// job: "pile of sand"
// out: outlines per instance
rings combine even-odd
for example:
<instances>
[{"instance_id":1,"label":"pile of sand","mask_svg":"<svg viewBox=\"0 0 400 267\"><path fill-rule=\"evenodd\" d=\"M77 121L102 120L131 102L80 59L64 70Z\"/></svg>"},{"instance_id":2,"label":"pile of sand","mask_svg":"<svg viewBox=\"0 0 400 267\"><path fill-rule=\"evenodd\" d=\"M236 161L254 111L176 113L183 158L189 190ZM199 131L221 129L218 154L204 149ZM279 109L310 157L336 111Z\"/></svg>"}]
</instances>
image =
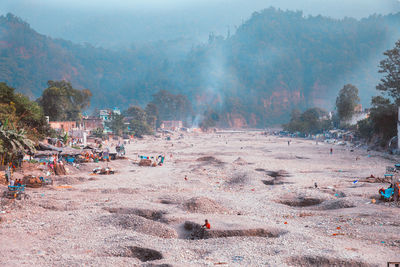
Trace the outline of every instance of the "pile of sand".
<instances>
[{"instance_id":1,"label":"pile of sand","mask_svg":"<svg viewBox=\"0 0 400 267\"><path fill-rule=\"evenodd\" d=\"M350 208L355 207L354 203L348 200L344 199L336 199L332 200L328 200L324 201L321 205L318 206L318 209L323 210L333 210L337 209Z\"/></svg>"},{"instance_id":2,"label":"pile of sand","mask_svg":"<svg viewBox=\"0 0 400 267\"><path fill-rule=\"evenodd\" d=\"M130 214L119 214L115 213L111 216L105 217L104 220L105 222L109 222L124 229L133 230L133 231L148 235L155 236L163 238L177 238L178 236L177 232L173 229L162 223L146 219L142 217L136 215Z\"/></svg>"},{"instance_id":3,"label":"pile of sand","mask_svg":"<svg viewBox=\"0 0 400 267\"><path fill-rule=\"evenodd\" d=\"M234 173L230 179L226 182L229 186L236 185L243 185L248 183L250 179L248 173L244 172L236 172L238 173Z\"/></svg>"},{"instance_id":4,"label":"pile of sand","mask_svg":"<svg viewBox=\"0 0 400 267\"><path fill-rule=\"evenodd\" d=\"M127 208L120 207L118 208L104 208L111 213L122 214L133 214L144 218L149 220L163 222L167 222L167 221L164 217L165 213L167 212L156 210L145 209Z\"/></svg>"},{"instance_id":5,"label":"pile of sand","mask_svg":"<svg viewBox=\"0 0 400 267\"><path fill-rule=\"evenodd\" d=\"M220 164L224 164L225 163L220 160L212 156L203 156L205 157L201 157L196 160L197 161L205 163L220 165Z\"/></svg>"},{"instance_id":6,"label":"pile of sand","mask_svg":"<svg viewBox=\"0 0 400 267\"><path fill-rule=\"evenodd\" d=\"M205 197L194 197L185 202L183 206L186 211L194 213L225 213L229 211L229 210L221 205L215 201Z\"/></svg>"}]
</instances>

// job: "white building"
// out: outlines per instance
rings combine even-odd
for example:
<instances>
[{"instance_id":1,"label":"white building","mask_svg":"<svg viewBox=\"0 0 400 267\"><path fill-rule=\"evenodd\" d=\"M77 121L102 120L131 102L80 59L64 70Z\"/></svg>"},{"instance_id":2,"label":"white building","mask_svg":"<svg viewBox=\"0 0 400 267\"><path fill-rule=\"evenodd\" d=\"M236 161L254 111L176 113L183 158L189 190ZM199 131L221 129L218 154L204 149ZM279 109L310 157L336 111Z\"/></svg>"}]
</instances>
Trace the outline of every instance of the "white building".
<instances>
[{"instance_id":1,"label":"white building","mask_svg":"<svg viewBox=\"0 0 400 267\"><path fill-rule=\"evenodd\" d=\"M112 132L110 128L108 127L107 127L106 123L111 121L112 115L114 114L121 115L121 112L119 108L115 107L112 109L104 109L99 111L99 116L101 119L103 124L104 130L105 133L109 133Z\"/></svg>"}]
</instances>

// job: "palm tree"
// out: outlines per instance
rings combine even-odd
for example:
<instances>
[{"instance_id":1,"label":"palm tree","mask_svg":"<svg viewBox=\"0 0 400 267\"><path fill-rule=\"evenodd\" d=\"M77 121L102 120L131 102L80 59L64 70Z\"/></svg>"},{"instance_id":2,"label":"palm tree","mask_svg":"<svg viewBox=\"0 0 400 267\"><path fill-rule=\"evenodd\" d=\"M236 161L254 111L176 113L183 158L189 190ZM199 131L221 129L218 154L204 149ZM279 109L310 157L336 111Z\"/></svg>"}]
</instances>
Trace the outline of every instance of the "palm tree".
<instances>
[{"instance_id":1,"label":"palm tree","mask_svg":"<svg viewBox=\"0 0 400 267\"><path fill-rule=\"evenodd\" d=\"M27 138L25 130L22 129L18 130L12 129L8 129L7 125L0 125L0 153L2 153L2 158L1 162L4 166L5 157L9 157L11 162L17 152L27 150L34 153L35 149L33 141Z\"/></svg>"}]
</instances>

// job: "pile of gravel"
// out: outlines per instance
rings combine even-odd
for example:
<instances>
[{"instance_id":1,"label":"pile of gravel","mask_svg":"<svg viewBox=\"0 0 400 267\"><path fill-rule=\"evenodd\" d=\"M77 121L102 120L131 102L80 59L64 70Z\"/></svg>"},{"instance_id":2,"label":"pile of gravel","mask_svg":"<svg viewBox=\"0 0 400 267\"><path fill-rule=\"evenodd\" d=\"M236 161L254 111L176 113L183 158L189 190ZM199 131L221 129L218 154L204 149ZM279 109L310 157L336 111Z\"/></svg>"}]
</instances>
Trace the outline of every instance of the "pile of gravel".
<instances>
[{"instance_id":1,"label":"pile of gravel","mask_svg":"<svg viewBox=\"0 0 400 267\"><path fill-rule=\"evenodd\" d=\"M118 208L104 208L111 213L122 214L133 214L144 218L149 220L163 222L167 222L167 220L163 216L167 213L164 211L154 210L148 209L144 209L130 208L120 207Z\"/></svg>"},{"instance_id":2,"label":"pile of gravel","mask_svg":"<svg viewBox=\"0 0 400 267\"><path fill-rule=\"evenodd\" d=\"M220 165L225 163L216 158L212 156L203 156L205 157L201 157L197 159L197 161L210 164L213 164Z\"/></svg>"},{"instance_id":3,"label":"pile of gravel","mask_svg":"<svg viewBox=\"0 0 400 267\"><path fill-rule=\"evenodd\" d=\"M130 214L119 214L115 213L111 216L105 217L105 221L120 227L124 229L132 230L143 234L155 236L163 238L177 238L178 236L177 232L173 229L162 223L146 219L142 217L136 215Z\"/></svg>"},{"instance_id":4,"label":"pile of gravel","mask_svg":"<svg viewBox=\"0 0 400 267\"><path fill-rule=\"evenodd\" d=\"M232 175L232 177L225 183L230 186L235 185L243 185L248 183L250 179L248 173L246 172L237 172Z\"/></svg>"},{"instance_id":5,"label":"pile of gravel","mask_svg":"<svg viewBox=\"0 0 400 267\"><path fill-rule=\"evenodd\" d=\"M225 213L229 211L229 210L221 205L215 201L205 197L195 197L190 199L183 204L183 207L186 211L194 213Z\"/></svg>"},{"instance_id":6,"label":"pile of gravel","mask_svg":"<svg viewBox=\"0 0 400 267\"><path fill-rule=\"evenodd\" d=\"M350 208L355 207L354 203L350 202L349 200L343 199L336 199L332 200L327 200L325 201L320 205L318 207L319 210L333 210L337 209Z\"/></svg>"}]
</instances>

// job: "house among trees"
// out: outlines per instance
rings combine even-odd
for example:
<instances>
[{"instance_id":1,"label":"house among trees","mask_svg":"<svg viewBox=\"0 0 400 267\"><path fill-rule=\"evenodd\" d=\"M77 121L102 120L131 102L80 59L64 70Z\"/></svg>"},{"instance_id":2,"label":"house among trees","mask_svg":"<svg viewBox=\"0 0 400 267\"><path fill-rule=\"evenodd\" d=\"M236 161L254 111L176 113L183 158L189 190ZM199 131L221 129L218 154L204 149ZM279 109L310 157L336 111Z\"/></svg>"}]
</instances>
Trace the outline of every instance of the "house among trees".
<instances>
[{"instance_id":1,"label":"house among trees","mask_svg":"<svg viewBox=\"0 0 400 267\"><path fill-rule=\"evenodd\" d=\"M356 113L360 113L363 112L362 105L363 104L357 104L354 108L354 112Z\"/></svg>"},{"instance_id":2,"label":"house among trees","mask_svg":"<svg viewBox=\"0 0 400 267\"><path fill-rule=\"evenodd\" d=\"M183 125L182 121L162 121L160 128L164 130L176 131L181 129L182 127L183 129Z\"/></svg>"},{"instance_id":3,"label":"house among trees","mask_svg":"<svg viewBox=\"0 0 400 267\"><path fill-rule=\"evenodd\" d=\"M105 133L111 133L112 131L107 125L107 123L110 123L112 119L112 116L116 114L117 115L121 115L121 112L119 108L115 107L112 109L104 109L99 111L99 116L102 122L103 128Z\"/></svg>"},{"instance_id":4,"label":"house among trees","mask_svg":"<svg viewBox=\"0 0 400 267\"><path fill-rule=\"evenodd\" d=\"M92 131L98 129L98 128L103 129L103 122L101 118L93 116L89 116L85 118L83 118L83 126L85 130Z\"/></svg>"},{"instance_id":5,"label":"house among trees","mask_svg":"<svg viewBox=\"0 0 400 267\"><path fill-rule=\"evenodd\" d=\"M368 119L370 115L370 111L371 110L367 109L362 110L362 108L361 104L360 104L356 106L355 111L352 117L349 122L350 125L355 125L360 121L366 119Z\"/></svg>"}]
</instances>

